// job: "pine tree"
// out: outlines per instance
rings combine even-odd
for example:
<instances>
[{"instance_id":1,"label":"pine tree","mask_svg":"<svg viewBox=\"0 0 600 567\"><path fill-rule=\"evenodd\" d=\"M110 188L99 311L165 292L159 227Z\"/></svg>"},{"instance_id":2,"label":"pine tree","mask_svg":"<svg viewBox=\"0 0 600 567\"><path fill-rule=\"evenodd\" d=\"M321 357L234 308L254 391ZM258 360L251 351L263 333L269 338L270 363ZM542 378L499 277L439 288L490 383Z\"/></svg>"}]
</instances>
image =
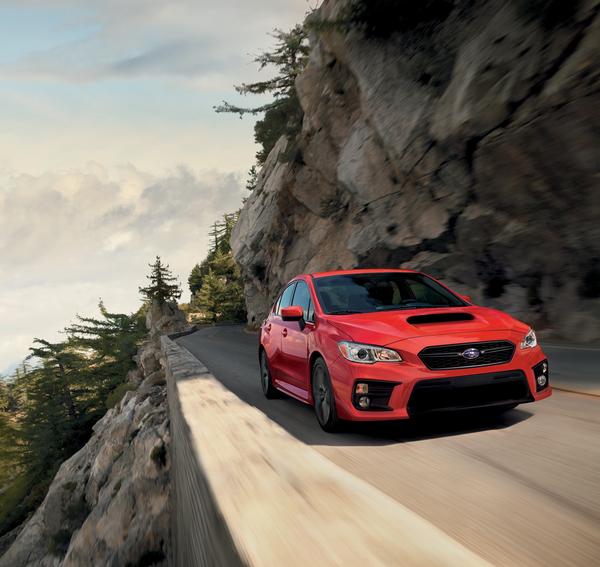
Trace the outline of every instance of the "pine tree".
<instances>
[{"instance_id":1,"label":"pine tree","mask_svg":"<svg viewBox=\"0 0 600 567\"><path fill-rule=\"evenodd\" d=\"M306 26L299 24L287 32L276 29L272 35L276 43L272 50L263 52L254 59L261 70L267 67L274 67L277 71L274 77L268 80L234 86L235 90L242 95L257 95L270 94L274 98L273 102L254 107L241 107L225 102L215 107L215 112L239 114L240 118L247 114L253 115L264 114L263 118L255 123L255 141L262 146L257 155L258 162L262 164L279 138L284 134L291 140L300 131L303 114L296 92L295 83L297 77L307 64L309 52L308 35Z\"/></svg>"},{"instance_id":2,"label":"pine tree","mask_svg":"<svg viewBox=\"0 0 600 567\"><path fill-rule=\"evenodd\" d=\"M31 353L30 358L38 358L43 364L44 368L56 378L56 385L59 391L59 395L70 419L75 420L77 416L77 412L71 390L71 375L77 372L77 369L82 367L84 362L81 356L73 352L69 347L68 342L56 343L52 343L42 339L34 338L34 345L30 349Z\"/></svg>"},{"instance_id":3,"label":"pine tree","mask_svg":"<svg viewBox=\"0 0 600 567\"><path fill-rule=\"evenodd\" d=\"M199 285L192 297L192 306L205 312L207 319L213 322L220 320L241 321L245 319L245 306L240 271L233 257L230 244L231 235L239 216L239 212L229 214L224 214L221 220L214 223L209 234L212 240L208 255L200 264L195 266L188 280L191 289L192 282Z\"/></svg>"},{"instance_id":4,"label":"pine tree","mask_svg":"<svg viewBox=\"0 0 600 567\"><path fill-rule=\"evenodd\" d=\"M155 262L149 265L151 272L147 278L151 283L146 287L140 287L139 291L147 301L158 300L159 302L176 301L180 298L182 292L176 277L172 275L168 265L163 265L160 257L157 256Z\"/></svg>"},{"instance_id":5,"label":"pine tree","mask_svg":"<svg viewBox=\"0 0 600 567\"><path fill-rule=\"evenodd\" d=\"M100 303L100 317L77 317L77 321L65 330L65 340L59 343L36 338L29 359L17 369L9 380L0 382L0 535L23 521L24 517L39 504L50 481L61 463L81 447L90 437L94 423L105 413L109 397L126 381L127 373L134 365L132 358L146 330L141 312L128 315L111 313Z\"/></svg>"},{"instance_id":6,"label":"pine tree","mask_svg":"<svg viewBox=\"0 0 600 567\"><path fill-rule=\"evenodd\" d=\"M140 312L131 314L110 313L105 307L101 300L99 306L101 318L77 316L77 321L66 329L71 347L79 352L86 352L86 364L83 371L91 374L87 379L88 389L93 388L93 396L101 402L99 409L104 409L104 403L109 393L113 391L116 386L123 382L127 373L133 366L133 358L141 340L145 336L146 330L144 320Z\"/></svg>"},{"instance_id":7,"label":"pine tree","mask_svg":"<svg viewBox=\"0 0 600 567\"><path fill-rule=\"evenodd\" d=\"M227 291L225 278L216 274L210 269L204 280L202 287L195 297L195 303L198 308L203 311L206 318L212 322L216 322L221 314L222 310L222 306L227 297Z\"/></svg>"},{"instance_id":8,"label":"pine tree","mask_svg":"<svg viewBox=\"0 0 600 567\"><path fill-rule=\"evenodd\" d=\"M188 285L192 296L201 288L203 279L203 275L201 266L197 263L192 270L188 279Z\"/></svg>"},{"instance_id":9,"label":"pine tree","mask_svg":"<svg viewBox=\"0 0 600 567\"><path fill-rule=\"evenodd\" d=\"M257 185L258 177L258 170L256 166L257 165L253 165L248 172L248 177L246 183L246 189L251 192L255 190Z\"/></svg>"}]
</instances>

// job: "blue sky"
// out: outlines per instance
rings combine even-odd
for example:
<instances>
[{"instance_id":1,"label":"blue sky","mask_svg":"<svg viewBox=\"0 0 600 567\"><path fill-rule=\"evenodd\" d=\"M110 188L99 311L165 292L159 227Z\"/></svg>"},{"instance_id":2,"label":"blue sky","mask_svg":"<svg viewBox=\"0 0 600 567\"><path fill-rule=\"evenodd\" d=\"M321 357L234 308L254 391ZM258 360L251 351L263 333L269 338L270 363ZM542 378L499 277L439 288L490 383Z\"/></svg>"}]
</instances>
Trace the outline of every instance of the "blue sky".
<instances>
[{"instance_id":1,"label":"blue sky","mask_svg":"<svg viewBox=\"0 0 600 567\"><path fill-rule=\"evenodd\" d=\"M251 55L271 45L268 33L275 27L286 29L300 21L312 4L304 0L205 1L201 0L0 0L0 33L3 45L0 57L0 239L0 373L5 373L24 357L34 335L52 339L78 313L93 313L100 296L111 310L132 311L138 307L137 286L143 281L147 262L160 252L185 284L189 270L206 253L208 225L221 214L238 208L244 193L245 174L254 161L253 121L214 113L213 106L225 99L238 103L231 85L258 77Z\"/></svg>"}]
</instances>

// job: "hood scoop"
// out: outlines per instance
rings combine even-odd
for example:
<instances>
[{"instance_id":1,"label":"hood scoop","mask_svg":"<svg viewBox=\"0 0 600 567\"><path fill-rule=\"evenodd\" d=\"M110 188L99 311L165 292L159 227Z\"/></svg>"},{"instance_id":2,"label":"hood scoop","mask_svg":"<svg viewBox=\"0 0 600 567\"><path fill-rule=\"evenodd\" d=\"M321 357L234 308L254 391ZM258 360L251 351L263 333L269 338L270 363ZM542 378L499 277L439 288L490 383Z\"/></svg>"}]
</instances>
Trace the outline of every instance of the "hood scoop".
<instances>
[{"instance_id":1,"label":"hood scoop","mask_svg":"<svg viewBox=\"0 0 600 567\"><path fill-rule=\"evenodd\" d=\"M471 313L452 312L454 313L438 313L422 315L416 315L408 317L406 320L409 324L414 325L454 322L463 321L470 321L476 319Z\"/></svg>"}]
</instances>

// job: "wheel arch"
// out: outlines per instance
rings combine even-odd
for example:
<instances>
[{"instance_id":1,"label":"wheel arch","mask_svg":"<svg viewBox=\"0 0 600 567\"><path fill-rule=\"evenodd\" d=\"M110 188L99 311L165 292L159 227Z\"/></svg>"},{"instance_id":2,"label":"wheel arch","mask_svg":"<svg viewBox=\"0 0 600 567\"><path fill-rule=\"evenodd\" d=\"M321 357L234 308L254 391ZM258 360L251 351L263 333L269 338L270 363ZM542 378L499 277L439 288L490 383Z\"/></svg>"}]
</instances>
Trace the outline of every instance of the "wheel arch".
<instances>
[{"instance_id":1,"label":"wheel arch","mask_svg":"<svg viewBox=\"0 0 600 567\"><path fill-rule=\"evenodd\" d=\"M311 353L311 354L309 358L309 366L311 373L311 382L312 380L312 369L315 362L318 358L322 358L325 362L325 358L321 352L317 350L316 350Z\"/></svg>"},{"instance_id":2,"label":"wheel arch","mask_svg":"<svg viewBox=\"0 0 600 567\"><path fill-rule=\"evenodd\" d=\"M314 364L317 359L321 358L326 363L324 355L318 350L314 350L310 355L309 360L309 394L312 401L312 390L313 372L312 372Z\"/></svg>"}]
</instances>

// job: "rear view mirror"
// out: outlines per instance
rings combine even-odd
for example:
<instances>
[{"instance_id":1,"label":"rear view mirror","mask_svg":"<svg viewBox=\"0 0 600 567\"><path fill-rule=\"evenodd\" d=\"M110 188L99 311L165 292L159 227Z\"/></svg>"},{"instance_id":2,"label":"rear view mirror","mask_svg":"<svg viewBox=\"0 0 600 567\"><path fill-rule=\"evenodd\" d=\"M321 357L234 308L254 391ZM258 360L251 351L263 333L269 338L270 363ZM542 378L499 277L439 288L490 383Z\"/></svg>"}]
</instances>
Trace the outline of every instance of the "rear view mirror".
<instances>
[{"instance_id":1,"label":"rear view mirror","mask_svg":"<svg viewBox=\"0 0 600 567\"><path fill-rule=\"evenodd\" d=\"M301 321L303 318L303 310L301 306L295 305L297 306L293 306L285 307L281 309L281 316L284 321Z\"/></svg>"}]
</instances>

